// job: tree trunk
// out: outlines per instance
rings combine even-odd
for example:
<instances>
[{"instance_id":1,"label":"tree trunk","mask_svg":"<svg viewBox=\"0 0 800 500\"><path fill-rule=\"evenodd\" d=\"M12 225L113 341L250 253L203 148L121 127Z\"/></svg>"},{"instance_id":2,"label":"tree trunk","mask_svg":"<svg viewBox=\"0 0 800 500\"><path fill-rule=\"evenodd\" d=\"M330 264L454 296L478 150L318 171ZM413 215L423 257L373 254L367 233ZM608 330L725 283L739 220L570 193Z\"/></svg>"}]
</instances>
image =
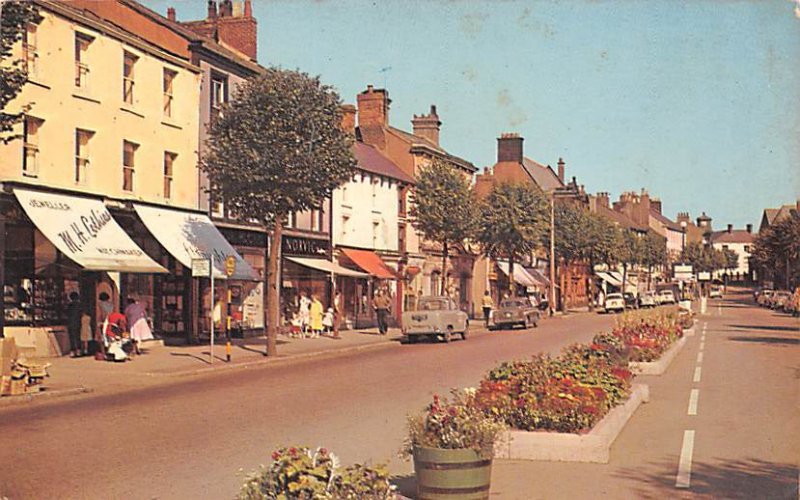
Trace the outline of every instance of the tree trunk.
<instances>
[{"instance_id":1,"label":"tree trunk","mask_svg":"<svg viewBox=\"0 0 800 500\"><path fill-rule=\"evenodd\" d=\"M277 337L280 325L280 276L281 248L283 216L276 216L274 224L269 256L268 271L265 277L266 298L268 307L268 314L266 318L266 356L277 356Z\"/></svg>"},{"instance_id":2,"label":"tree trunk","mask_svg":"<svg viewBox=\"0 0 800 500\"><path fill-rule=\"evenodd\" d=\"M514 284L514 256L512 252L509 257L509 293L512 298L515 296L514 289L515 291Z\"/></svg>"},{"instance_id":3,"label":"tree trunk","mask_svg":"<svg viewBox=\"0 0 800 500\"><path fill-rule=\"evenodd\" d=\"M445 296L448 295L447 286L447 271L448 249L448 245L446 241L443 244L442 270L441 281L441 295Z\"/></svg>"},{"instance_id":4,"label":"tree trunk","mask_svg":"<svg viewBox=\"0 0 800 500\"><path fill-rule=\"evenodd\" d=\"M785 288L786 290L790 290L790 260L788 256L787 255L785 262L786 262L785 271Z\"/></svg>"},{"instance_id":5,"label":"tree trunk","mask_svg":"<svg viewBox=\"0 0 800 500\"><path fill-rule=\"evenodd\" d=\"M623 263L623 273L622 288L621 292L624 294L626 292L627 272L627 268L628 264L627 263Z\"/></svg>"},{"instance_id":6,"label":"tree trunk","mask_svg":"<svg viewBox=\"0 0 800 500\"><path fill-rule=\"evenodd\" d=\"M652 285L652 278L653 266L649 264L648 265L648 280L647 289L650 290Z\"/></svg>"}]
</instances>

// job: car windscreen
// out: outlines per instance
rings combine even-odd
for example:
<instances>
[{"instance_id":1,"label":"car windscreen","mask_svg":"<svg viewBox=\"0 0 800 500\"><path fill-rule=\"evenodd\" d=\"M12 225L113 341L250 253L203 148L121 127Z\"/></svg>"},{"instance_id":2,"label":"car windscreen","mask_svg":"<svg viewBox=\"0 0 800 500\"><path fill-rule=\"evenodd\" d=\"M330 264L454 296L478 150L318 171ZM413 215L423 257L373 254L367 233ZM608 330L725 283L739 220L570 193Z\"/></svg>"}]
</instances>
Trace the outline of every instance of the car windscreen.
<instances>
[{"instance_id":1,"label":"car windscreen","mask_svg":"<svg viewBox=\"0 0 800 500\"><path fill-rule=\"evenodd\" d=\"M424 300L420 302L419 309L425 311L448 310L447 303L445 300Z\"/></svg>"}]
</instances>

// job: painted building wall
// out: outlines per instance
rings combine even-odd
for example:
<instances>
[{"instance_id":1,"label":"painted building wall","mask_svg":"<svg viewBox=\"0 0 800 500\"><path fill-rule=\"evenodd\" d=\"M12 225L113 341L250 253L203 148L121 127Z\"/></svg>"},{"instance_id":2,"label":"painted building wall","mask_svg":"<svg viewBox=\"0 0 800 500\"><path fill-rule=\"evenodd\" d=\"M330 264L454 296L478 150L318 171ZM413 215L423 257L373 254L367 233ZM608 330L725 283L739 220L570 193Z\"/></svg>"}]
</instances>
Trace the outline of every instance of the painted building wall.
<instances>
[{"instance_id":1,"label":"painted building wall","mask_svg":"<svg viewBox=\"0 0 800 500\"><path fill-rule=\"evenodd\" d=\"M719 277L723 276L726 272L730 275L738 273L745 276L749 271L749 259L751 254L750 251L752 247L752 243L714 243L713 246L716 249L721 251L725 248L732 250L738 254L738 265L735 269L715 271L715 276Z\"/></svg>"},{"instance_id":2,"label":"painted building wall","mask_svg":"<svg viewBox=\"0 0 800 500\"><path fill-rule=\"evenodd\" d=\"M352 179L333 192L333 214L332 237L334 245L397 252L398 248L398 194L401 187L397 181L359 170Z\"/></svg>"},{"instance_id":3,"label":"painted building wall","mask_svg":"<svg viewBox=\"0 0 800 500\"><path fill-rule=\"evenodd\" d=\"M9 106L9 111L14 112L27 103L33 104L28 115L42 121L37 136L37 171L23 175L23 140L16 140L6 146L0 145L0 179L35 185L65 189L117 198L193 208L197 206L197 176L199 73L185 63L104 33L100 30L42 9L43 20L36 30L36 68L29 83ZM76 86L75 40L77 32L91 39L84 58L88 72L84 87ZM123 144L125 140L138 144L134 159L134 179L132 192L123 190ZM86 156L89 161L81 180L76 182L76 128L91 132ZM138 57L134 67L133 104L126 104L123 99L123 58L126 51ZM175 72L171 118L164 114L163 74L165 69ZM164 191L164 152L175 153L170 196L167 200ZM22 56L21 44L17 44L12 60ZM20 124L16 131L21 134L24 128Z\"/></svg>"}]
</instances>

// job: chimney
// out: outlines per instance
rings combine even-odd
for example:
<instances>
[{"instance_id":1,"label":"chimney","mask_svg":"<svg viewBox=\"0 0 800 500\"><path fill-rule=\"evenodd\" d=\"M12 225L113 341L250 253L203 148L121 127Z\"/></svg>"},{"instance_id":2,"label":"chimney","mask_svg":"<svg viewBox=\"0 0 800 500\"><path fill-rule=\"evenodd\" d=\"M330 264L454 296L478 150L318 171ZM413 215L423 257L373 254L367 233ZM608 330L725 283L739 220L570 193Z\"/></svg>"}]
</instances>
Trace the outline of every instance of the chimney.
<instances>
[{"instance_id":1,"label":"chimney","mask_svg":"<svg viewBox=\"0 0 800 500\"><path fill-rule=\"evenodd\" d=\"M217 5L216 0L209 0L208 3L208 10L207 19L209 20L213 20L217 18Z\"/></svg>"},{"instance_id":2,"label":"chimney","mask_svg":"<svg viewBox=\"0 0 800 500\"><path fill-rule=\"evenodd\" d=\"M753 224L752 225L751 223L746 225L746 229L747 233L752 234Z\"/></svg>"},{"instance_id":3,"label":"chimney","mask_svg":"<svg viewBox=\"0 0 800 500\"><path fill-rule=\"evenodd\" d=\"M660 199L658 198L652 198L651 201L651 208L656 212L659 214L662 214L662 203Z\"/></svg>"},{"instance_id":4,"label":"chimney","mask_svg":"<svg viewBox=\"0 0 800 500\"><path fill-rule=\"evenodd\" d=\"M251 0L245 0L244 3L244 17L247 18L252 18L252 5Z\"/></svg>"},{"instance_id":5,"label":"chimney","mask_svg":"<svg viewBox=\"0 0 800 500\"><path fill-rule=\"evenodd\" d=\"M170 21L175 22L176 20L176 12L174 8L170 6L167 10L167 17Z\"/></svg>"},{"instance_id":6,"label":"chimney","mask_svg":"<svg viewBox=\"0 0 800 500\"><path fill-rule=\"evenodd\" d=\"M257 61L257 21L252 15L252 7L248 1L242 6L241 1L237 0L236 14L234 17L234 7L231 0L222 0L217 8L216 0L208 0L208 16L206 20L182 23L184 27L202 36L210 38L229 48L239 52L244 58L248 58L253 61Z\"/></svg>"},{"instance_id":7,"label":"chimney","mask_svg":"<svg viewBox=\"0 0 800 500\"><path fill-rule=\"evenodd\" d=\"M351 104L344 104L339 108L342 114L341 125L342 129L349 134L355 135L355 129L356 115L357 111L355 106Z\"/></svg>"},{"instance_id":8,"label":"chimney","mask_svg":"<svg viewBox=\"0 0 800 500\"><path fill-rule=\"evenodd\" d=\"M598 200L598 205L607 208L609 208L609 204L610 194L607 192L599 192L596 196L597 202Z\"/></svg>"},{"instance_id":9,"label":"chimney","mask_svg":"<svg viewBox=\"0 0 800 500\"><path fill-rule=\"evenodd\" d=\"M728 224L727 227L727 233L732 233L733 227L733 225L732 224Z\"/></svg>"},{"instance_id":10,"label":"chimney","mask_svg":"<svg viewBox=\"0 0 800 500\"><path fill-rule=\"evenodd\" d=\"M558 169L558 177L562 184L564 183L565 177L565 163L563 159L564 158L559 158L557 165Z\"/></svg>"},{"instance_id":11,"label":"chimney","mask_svg":"<svg viewBox=\"0 0 800 500\"><path fill-rule=\"evenodd\" d=\"M500 138L497 139L498 145L498 150L497 162L511 162L522 163L523 159L523 141L525 140L516 133L503 133Z\"/></svg>"},{"instance_id":12,"label":"chimney","mask_svg":"<svg viewBox=\"0 0 800 500\"><path fill-rule=\"evenodd\" d=\"M233 17L233 9L232 0L222 0L219 9L219 17Z\"/></svg>"},{"instance_id":13,"label":"chimney","mask_svg":"<svg viewBox=\"0 0 800 500\"><path fill-rule=\"evenodd\" d=\"M359 131L364 142L373 145L382 150L385 149L385 129L389 123L389 110L391 102L385 89L375 89L372 85L368 85L366 90L357 95L357 110Z\"/></svg>"},{"instance_id":14,"label":"chimney","mask_svg":"<svg viewBox=\"0 0 800 500\"><path fill-rule=\"evenodd\" d=\"M439 135L441 123L437 114L436 107L435 105L431 105L429 115L414 115L412 122L413 131L414 135L425 138L437 146L439 145Z\"/></svg>"}]
</instances>

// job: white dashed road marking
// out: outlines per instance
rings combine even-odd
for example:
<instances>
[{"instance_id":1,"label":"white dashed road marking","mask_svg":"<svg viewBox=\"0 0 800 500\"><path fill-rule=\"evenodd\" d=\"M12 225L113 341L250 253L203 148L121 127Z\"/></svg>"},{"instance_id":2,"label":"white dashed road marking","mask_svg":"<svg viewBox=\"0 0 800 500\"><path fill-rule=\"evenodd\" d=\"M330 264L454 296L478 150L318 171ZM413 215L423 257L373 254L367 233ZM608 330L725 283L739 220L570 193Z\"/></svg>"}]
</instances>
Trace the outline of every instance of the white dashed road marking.
<instances>
[{"instance_id":1,"label":"white dashed road marking","mask_svg":"<svg viewBox=\"0 0 800 500\"><path fill-rule=\"evenodd\" d=\"M691 476L691 468L694 442L695 432L694 430L686 430L684 434L679 465L675 486L678 488L689 488Z\"/></svg>"},{"instance_id":2,"label":"white dashed road marking","mask_svg":"<svg viewBox=\"0 0 800 500\"><path fill-rule=\"evenodd\" d=\"M701 378L702 368L701 366L697 366L695 369L693 378L693 382L696 382L694 383L700 382Z\"/></svg>"},{"instance_id":3,"label":"white dashed road marking","mask_svg":"<svg viewBox=\"0 0 800 500\"><path fill-rule=\"evenodd\" d=\"M690 395L688 407L687 411L687 415L693 416L697 415L697 410L699 395L699 389L692 389Z\"/></svg>"},{"instance_id":4,"label":"white dashed road marking","mask_svg":"<svg viewBox=\"0 0 800 500\"><path fill-rule=\"evenodd\" d=\"M703 360L703 352L699 352L697 356L697 364L701 364Z\"/></svg>"}]
</instances>

